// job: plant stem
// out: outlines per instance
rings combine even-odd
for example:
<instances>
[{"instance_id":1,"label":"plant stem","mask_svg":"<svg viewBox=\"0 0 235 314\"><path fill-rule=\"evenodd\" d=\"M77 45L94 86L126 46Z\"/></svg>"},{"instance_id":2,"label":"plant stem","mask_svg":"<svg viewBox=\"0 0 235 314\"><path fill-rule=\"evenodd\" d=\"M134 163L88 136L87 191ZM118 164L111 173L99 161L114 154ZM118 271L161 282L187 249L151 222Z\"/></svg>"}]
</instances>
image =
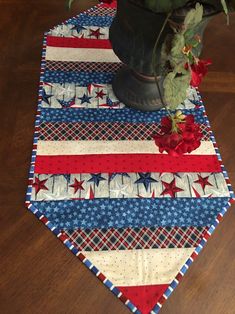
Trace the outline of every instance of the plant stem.
<instances>
[{"instance_id":1,"label":"plant stem","mask_svg":"<svg viewBox=\"0 0 235 314\"><path fill-rule=\"evenodd\" d=\"M152 64L154 76L156 84L160 98L162 104L171 116L171 115L165 103L161 93L160 87L158 81L156 70L156 64L155 59L156 61L155 55L156 57L157 48L159 41L163 32L170 17L172 13L173 12L169 12L167 15L165 20L159 33L157 38L153 49L152 60Z\"/></svg>"}]
</instances>

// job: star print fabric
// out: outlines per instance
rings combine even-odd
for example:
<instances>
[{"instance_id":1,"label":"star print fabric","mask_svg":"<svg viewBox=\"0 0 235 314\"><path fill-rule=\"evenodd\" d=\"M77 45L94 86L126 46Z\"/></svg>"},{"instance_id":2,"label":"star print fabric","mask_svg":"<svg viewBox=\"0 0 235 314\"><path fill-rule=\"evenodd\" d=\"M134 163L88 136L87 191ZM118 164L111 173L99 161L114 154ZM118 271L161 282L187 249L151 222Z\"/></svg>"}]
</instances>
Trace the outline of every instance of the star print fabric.
<instances>
[{"instance_id":1,"label":"star print fabric","mask_svg":"<svg viewBox=\"0 0 235 314\"><path fill-rule=\"evenodd\" d=\"M88 11L66 21L46 33L42 62L42 75L40 83L39 102L32 159L26 205L129 309L133 313L156 314L178 283L179 279L199 252L225 212L233 195L232 190L205 113L205 109L197 90L189 87L186 100L177 107L185 114L193 114L203 135L200 147L191 153L178 157L161 154L155 144L152 136L159 131L161 119L167 114L164 109L154 112L141 112L128 108L117 99L112 89L112 79L123 65L113 51L108 39L109 29L116 12L116 2L100 4Z\"/></svg>"}]
</instances>

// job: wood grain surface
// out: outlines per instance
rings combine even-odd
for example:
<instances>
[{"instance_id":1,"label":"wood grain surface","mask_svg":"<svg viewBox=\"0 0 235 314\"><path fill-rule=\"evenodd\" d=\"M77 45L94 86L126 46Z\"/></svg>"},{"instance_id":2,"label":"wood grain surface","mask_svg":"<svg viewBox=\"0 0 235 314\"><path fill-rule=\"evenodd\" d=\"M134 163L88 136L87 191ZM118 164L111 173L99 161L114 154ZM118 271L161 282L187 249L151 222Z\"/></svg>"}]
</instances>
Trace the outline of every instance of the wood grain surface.
<instances>
[{"instance_id":1,"label":"wood grain surface","mask_svg":"<svg viewBox=\"0 0 235 314\"><path fill-rule=\"evenodd\" d=\"M66 12L63 0L0 0L0 108L1 112L0 157L1 176L0 185L0 256L1 260L0 271L0 313L5 314L51 313L108 314L128 314L126 307L105 288L77 259L73 254L61 244L47 228L25 209L24 203L33 137L33 128L37 99L41 51L43 32L80 11L93 5L97 2L81 0L70 12ZM235 314L235 210L232 206L202 252L187 273L185 277L168 301L164 305L160 314ZM211 57L213 61L210 71L201 88L207 111L226 167L235 188L235 17L231 16L231 24L227 28L225 17L221 14L211 21L206 31L204 57Z\"/></svg>"}]
</instances>

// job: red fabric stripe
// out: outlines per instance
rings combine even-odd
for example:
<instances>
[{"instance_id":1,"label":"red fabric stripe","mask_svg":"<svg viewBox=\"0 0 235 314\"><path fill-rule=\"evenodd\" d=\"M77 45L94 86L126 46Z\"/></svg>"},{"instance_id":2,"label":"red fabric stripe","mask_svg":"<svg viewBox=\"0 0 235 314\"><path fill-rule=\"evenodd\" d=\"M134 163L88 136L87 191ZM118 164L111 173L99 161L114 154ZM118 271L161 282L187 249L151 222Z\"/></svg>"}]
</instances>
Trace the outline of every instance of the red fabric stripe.
<instances>
[{"instance_id":1,"label":"red fabric stripe","mask_svg":"<svg viewBox=\"0 0 235 314\"><path fill-rule=\"evenodd\" d=\"M185 155L178 157L174 157L164 154L117 154L104 154L100 155L89 155L81 156L83 155L41 156L36 156L35 173L42 174L55 174L78 173L93 173L104 172L108 173L119 172L220 172L221 168L216 156L217 155Z\"/></svg>"},{"instance_id":2,"label":"red fabric stripe","mask_svg":"<svg viewBox=\"0 0 235 314\"><path fill-rule=\"evenodd\" d=\"M112 1L110 4L106 3L103 3L98 6L102 7L111 8L116 8L117 6L117 2L116 1Z\"/></svg>"},{"instance_id":3,"label":"red fabric stripe","mask_svg":"<svg viewBox=\"0 0 235 314\"><path fill-rule=\"evenodd\" d=\"M117 287L123 294L125 296L140 310L142 314L149 314L151 311L168 287L168 285L148 285L144 286L137 286L121 287Z\"/></svg>"},{"instance_id":4,"label":"red fabric stripe","mask_svg":"<svg viewBox=\"0 0 235 314\"><path fill-rule=\"evenodd\" d=\"M111 49L111 45L109 40L99 39L90 39L66 37L60 37L48 36L47 39L47 46L58 47L77 48L94 48Z\"/></svg>"}]
</instances>

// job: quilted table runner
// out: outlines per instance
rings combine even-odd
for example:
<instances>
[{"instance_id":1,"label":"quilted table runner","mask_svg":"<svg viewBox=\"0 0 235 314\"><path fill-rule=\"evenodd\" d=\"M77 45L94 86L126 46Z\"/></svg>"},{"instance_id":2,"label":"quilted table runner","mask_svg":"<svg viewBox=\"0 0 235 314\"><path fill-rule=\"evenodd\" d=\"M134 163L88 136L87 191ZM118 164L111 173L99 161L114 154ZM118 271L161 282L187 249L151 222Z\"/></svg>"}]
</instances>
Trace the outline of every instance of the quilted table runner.
<instances>
[{"instance_id":1,"label":"quilted table runner","mask_svg":"<svg viewBox=\"0 0 235 314\"><path fill-rule=\"evenodd\" d=\"M35 214L104 284L115 295L134 313L158 313L163 303L170 295L201 250L228 208L233 197L233 193L209 124L199 93L194 88L189 88L187 101L178 106L184 114L193 114L203 133L203 137L200 147L191 153L177 158L160 152L151 136L159 131L161 118L166 115L165 109L158 111L145 113L127 108L116 98L112 90L111 83L116 71L123 65L112 50L108 37L109 27L115 14L115 3L111 4L101 4L55 27L45 34L43 50L38 110L36 121L33 150L26 204L29 210Z\"/></svg>"}]
</instances>

